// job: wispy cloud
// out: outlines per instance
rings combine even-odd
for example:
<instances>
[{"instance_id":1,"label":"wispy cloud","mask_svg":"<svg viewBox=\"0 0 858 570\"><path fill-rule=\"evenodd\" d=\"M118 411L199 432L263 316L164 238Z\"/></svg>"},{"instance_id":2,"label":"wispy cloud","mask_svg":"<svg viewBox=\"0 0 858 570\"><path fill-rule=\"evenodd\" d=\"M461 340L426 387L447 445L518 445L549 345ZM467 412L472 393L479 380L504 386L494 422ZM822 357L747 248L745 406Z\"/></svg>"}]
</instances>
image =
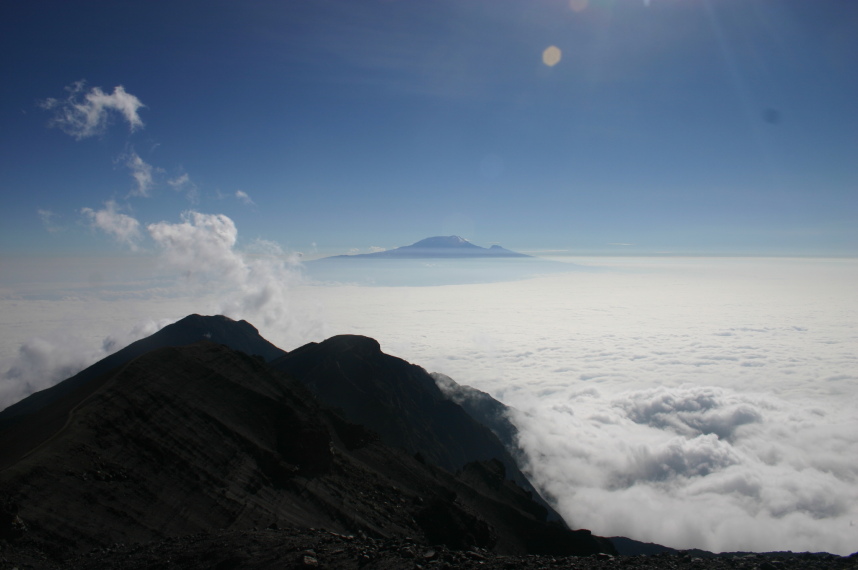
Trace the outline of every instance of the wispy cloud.
<instances>
[{"instance_id":1,"label":"wispy cloud","mask_svg":"<svg viewBox=\"0 0 858 570\"><path fill-rule=\"evenodd\" d=\"M235 193L235 197L245 205L255 205L255 203L250 197L247 193L241 190L237 190Z\"/></svg>"},{"instance_id":2,"label":"wispy cloud","mask_svg":"<svg viewBox=\"0 0 858 570\"><path fill-rule=\"evenodd\" d=\"M50 210L38 209L37 213L41 221L43 226L48 232L53 233L59 232L62 228L55 223L55 219L59 216L56 213Z\"/></svg>"},{"instance_id":3,"label":"wispy cloud","mask_svg":"<svg viewBox=\"0 0 858 570\"><path fill-rule=\"evenodd\" d=\"M48 98L40 103L40 107L55 112L50 125L57 127L78 140L102 134L105 130L113 115L118 115L127 122L132 132L145 126L137 111L146 106L135 96L126 92L123 86L116 86L112 93L106 93L99 87L93 87L87 91L85 81L81 80L67 87L68 95L65 99Z\"/></svg>"},{"instance_id":4,"label":"wispy cloud","mask_svg":"<svg viewBox=\"0 0 858 570\"><path fill-rule=\"evenodd\" d=\"M131 172L132 177L135 181L135 186L129 194L129 196L146 197L151 197L150 192L154 184L154 173L159 170L146 162L133 150L125 155L125 164Z\"/></svg>"},{"instance_id":5,"label":"wispy cloud","mask_svg":"<svg viewBox=\"0 0 858 570\"><path fill-rule=\"evenodd\" d=\"M183 192L190 203L195 204L199 203L199 190L195 183L191 181L190 177L187 173L183 173L173 178L168 179L167 183L177 192Z\"/></svg>"},{"instance_id":6,"label":"wispy cloud","mask_svg":"<svg viewBox=\"0 0 858 570\"><path fill-rule=\"evenodd\" d=\"M133 251L137 251L137 245L141 237L140 224L135 218L119 212L119 207L115 201L111 200L105 202L105 208L96 211L90 208L84 208L80 211L88 220L91 227L101 230L127 246Z\"/></svg>"}]
</instances>

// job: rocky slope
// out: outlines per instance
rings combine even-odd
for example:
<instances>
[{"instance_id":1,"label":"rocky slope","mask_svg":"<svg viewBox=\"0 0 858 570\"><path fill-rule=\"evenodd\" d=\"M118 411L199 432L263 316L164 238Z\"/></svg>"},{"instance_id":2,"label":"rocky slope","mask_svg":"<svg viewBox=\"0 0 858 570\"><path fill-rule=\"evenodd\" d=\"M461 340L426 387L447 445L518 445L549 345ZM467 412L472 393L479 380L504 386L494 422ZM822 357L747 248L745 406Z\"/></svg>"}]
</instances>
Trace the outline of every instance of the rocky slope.
<instances>
[{"instance_id":1,"label":"rocky slope","mask_svg":"<svg viewBox=\"0 0 858 570\"><path fill-rule=\"evenodd\" d=\"M512 435L507 432L509 442L502 442L494 432L475 417L489 417L480 406L470 413L459 403L465 403L466 397L459 402L439 389L436 379L422 368L382 352L376 340L356 335L340 335L319 343L311 343L273 361L272 366L299 380L325 404L341 411L351 422L367 426L381 436L386 443L414 454L418 453L428 461L454 472L469 462L496 459L502 463L509 478L528 491L545 509L551 519L562 520L542 499L519 468L516 459L511 455ZM495 414L502 415L503 405L483 395L501 408L491 408ZM492 426L500 425L500 418L495 417ZM447 386L454 382L447 377Z\"/></svg>"},{"instance_id":2,"label":"rocky slope","mask_svg":"<svg viewBox=\"0 0 858 570\"><path fill-rule=\"evenodd\" d=\"M66 397L72 392L96 380L103 375L139 356L158 348L173 346L181 346L204 340L226 345L236 350L249 354L262 356L267 362L285 354L283 350L275 346L263 338L253 326L245 321L235 321L223 316L202 316L194 314L163 328L154 334L130 344L68 379L50 388L37 392L0 412L0 431L11 425L20 418L38 411L59 399Z\"/></svg>"},{"instance_id":3,"label":"rocky slope","mask_svg":"<svg viewBox=\"0 0 858 570\"><path fill-rule=\"evenodd\" d=\"M223 530L236 532L258 528L324 528L346 535L360 535L379 540L411 540L416 546L444 545L450 549L480 548L502 554L546 553L556 555L581 555L613 550L609 541L544 520L545 510L531 500L529 494L507 479L505 466L498 460L465 463L456 473L436 466L422 452L389 447L373 432L348 420L320 403L303 385L256 357L207 341L179 348L163 348L146 353L53 401L49 406L18 419L14 426L22 453L0 473L0 492L5 506L0 528L7 560L43 559L49 565L116 544L166 544L165 539ZM59 426L48 434L41 425Z\"/></svg>"},{"instance_id":4,"label":"rocky slope","mask_svg":"<svg viewBox=\"0 0 858 570\"><path fill-rule=\"evenodd\" d=\"M683 552L645 556L616 556L597 554L585 557L572 557L537 555L501 555L476 547L465 550L452 550L442 545L422 545L407 537L380 539L359 535L347 535L322 529L306 528L273 528L242 531L218 531L165 539L137 545L117 544L97 549L63 563L53 563L38 551L20 552L17 562L21 567L94 570L112 570L119 568L130 570L159 569L206 570L213 568L286 569L307 569L311 568L408 570L421 569L541 570L556 569L595 570L624 569L667 570L785 570L858 569L858 557L843 558L825 554L791 553L754 554L740 553L718 557L703 557ZM4 565L0 550L0 568L12 568L11 564Z\"/></svg>"}]
</instances>

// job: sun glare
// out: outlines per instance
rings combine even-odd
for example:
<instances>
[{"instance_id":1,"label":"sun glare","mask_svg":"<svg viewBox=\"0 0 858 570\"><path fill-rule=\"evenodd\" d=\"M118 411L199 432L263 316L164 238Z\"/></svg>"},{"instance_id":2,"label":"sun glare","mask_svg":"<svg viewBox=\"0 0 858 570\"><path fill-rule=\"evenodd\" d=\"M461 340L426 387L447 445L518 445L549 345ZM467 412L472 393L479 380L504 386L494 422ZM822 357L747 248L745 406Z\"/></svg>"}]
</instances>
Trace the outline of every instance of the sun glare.
<instances>
[{"instance_id":1,"label":"sun glare","mask_svg":"<svg viewBox=\"0 0 858 570\"><path fill-rule=\"evenodd\" d=\"M561 59L562 54L561 50L557 47L552 45L544 50L542 57L543 63L547 66L552 67L556 65Z\"/></svg>"},{"instance_id":2,"label":"sun glare","mask_svg":"<svg viewBox=\"0 0 858 570\"><path fill-rule=\"evenodd\" d=\"M569 0L569 5L572 10L576 12L582 12L587 8L589 4L589 0Z\"/></svg>"}]
</instances>

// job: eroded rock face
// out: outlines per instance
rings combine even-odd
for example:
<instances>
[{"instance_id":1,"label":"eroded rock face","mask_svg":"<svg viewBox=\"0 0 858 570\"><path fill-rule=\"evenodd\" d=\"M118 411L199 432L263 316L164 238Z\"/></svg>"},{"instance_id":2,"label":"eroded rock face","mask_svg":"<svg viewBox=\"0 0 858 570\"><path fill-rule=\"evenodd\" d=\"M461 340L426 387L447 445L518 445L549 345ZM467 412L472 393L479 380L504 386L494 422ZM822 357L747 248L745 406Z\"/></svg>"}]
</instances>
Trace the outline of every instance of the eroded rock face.
<instances>
[{"instance_id":1,"label":"eroded rock face","mask_svg":"<svg viewBox=\"0 0 858 570\"><path fill-rule=\"evenodd\" d=\"M350 422L367 426L378 434L387 444L420 454L428 461L451 471L460 469L469 462L496 459L502 463L507 477L536 494L504 443L487 427L478 421L439 388L434 378L422 368L390 355L384 354L376 340L358 335L339 335L322 342L305 345L272 362L272 366L301 381L323 403L341 411Z\"/></svg>"},{"instance_id":2,"label":"eroded rock face","mask_svg":"<svg viewBox=\"0 0 858 570\"><path fill-rule=\"evenodd\" d=\"M415 518L428 542L432 544L442 544L452 549L461 550L474 546L486 549L493 549L497 543L497 536L485 521L467 512L452 501L448 500L435 499L418 512Z\"/></svg>"}]
</instances>

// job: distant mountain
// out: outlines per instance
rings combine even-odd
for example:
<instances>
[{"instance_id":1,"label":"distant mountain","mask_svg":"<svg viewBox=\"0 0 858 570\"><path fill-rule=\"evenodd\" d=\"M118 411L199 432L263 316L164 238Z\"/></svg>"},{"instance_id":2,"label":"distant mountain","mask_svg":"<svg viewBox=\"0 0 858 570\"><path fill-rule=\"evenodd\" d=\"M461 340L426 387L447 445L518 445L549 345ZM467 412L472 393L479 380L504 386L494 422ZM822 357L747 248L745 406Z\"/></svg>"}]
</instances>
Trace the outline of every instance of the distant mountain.
<instances>
[{"instance_id":1,"label":"distant mountain","mask_svg":"<svg viewBox=\"0 0 858 570\"><path fill-rule=\"evenodd\" d=\"M21 533L25 552L37 551L56 560L119 543L132 544L197 533L283 526L325 528L338 533L413 541L424 548L439 543L455 549L481 548L500 553L589 554L614 551L610 541L545 520L545 509L531 501L531 495L509 480L501 442L440 392L431 377L418 367L382 353L376 341L363 337L343 336L303 347L268 364L261 355L256 357L207 340L180 347L156 348L103 373L86 373L90 379L33 412L23 413L0 436L15 431L15 458L6 453L10 439L0 446L4 453L0 482L0 535L13 539L3 557L14 557ZM386 437L341 415L312 395L318 389L329 399L377 415L374 424L403 431L402 449L385 444ZM250 324L215 318L226 340L257 334ZM195 316L172 332L189 331L213 318ZM457 463L456 473L434 466L435 458ZM235 562L213 558L205 563L212 567L236 567ZM449 454L438 448L438 443L450 446ZM474 446L488 446L484 457Z\"/></svg>"},{"instance_id":2,"label":"distant mountain","mask_svg":"<svg viewBox=\"0 0 858 570\"><path fill-rule=\"evenodd\" d=\"M426 238L410 245L373 253L364 254L332 256L324 259L358 259L369 258L373 259L388 258L408 259L441 258L522 258L531 256L506 249L498 245L493 245L488 248L478 246L458 236L438 236Z\"/></svg>"}]
</instances>

